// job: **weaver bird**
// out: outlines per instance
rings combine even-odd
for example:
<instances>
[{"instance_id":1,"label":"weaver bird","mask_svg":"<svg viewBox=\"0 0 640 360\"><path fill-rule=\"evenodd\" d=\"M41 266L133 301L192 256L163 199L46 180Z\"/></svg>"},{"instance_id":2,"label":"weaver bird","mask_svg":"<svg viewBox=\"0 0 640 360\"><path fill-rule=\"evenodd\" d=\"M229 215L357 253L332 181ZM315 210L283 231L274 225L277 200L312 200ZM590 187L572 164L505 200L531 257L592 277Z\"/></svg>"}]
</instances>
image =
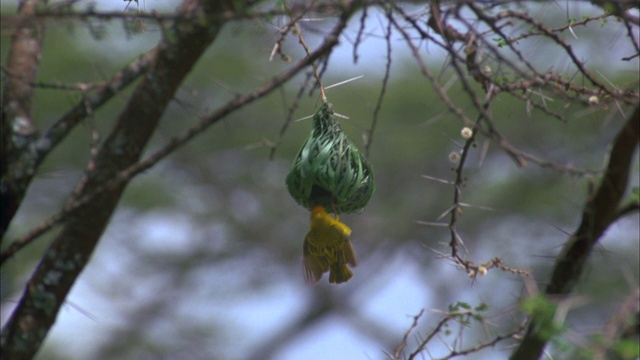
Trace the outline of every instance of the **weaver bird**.
<instances>
[{"instance_id":1,"label":"weaver bird","mask_svg":"<svg viewBox=\"0 0 640 360\"><path fill-rule=\"evenodd\" d=\"M356 266L356 262L355 253L349 238L351 234L351 229L337 219L329 215L323 206L314 206L311 210L311 215L310 230L305 238L303 249L303 255L304 273L305 281L309 284L313 284L317 283L325 272L329 271L329 283L334 284L342 283L347 281L354 275L348 265Z\"/></svg>"}]
</instances>

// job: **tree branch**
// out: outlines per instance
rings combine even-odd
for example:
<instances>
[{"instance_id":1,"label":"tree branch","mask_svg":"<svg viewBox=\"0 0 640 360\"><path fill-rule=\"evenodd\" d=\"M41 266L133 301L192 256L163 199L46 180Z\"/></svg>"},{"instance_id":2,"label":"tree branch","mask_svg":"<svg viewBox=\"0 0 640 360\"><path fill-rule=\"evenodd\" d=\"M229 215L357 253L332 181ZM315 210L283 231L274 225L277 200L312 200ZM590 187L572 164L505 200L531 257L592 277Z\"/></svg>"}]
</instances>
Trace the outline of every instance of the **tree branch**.
<instances>
[{"instance_id":1,"label":"tree branch","mask_svg":"<svg viewBox=\"0 0 640 360\"><path fill-rule=\"evenodd\" d=\"M37 133L37 127L32 117L34 87L37 77L44 34L44 26L42 21L32 17L38 6L46 2L42 0L25 0L20 3L19 11L20 17L12 34L6 69L4 93L0 115L1 123L0 157L2 161L0 165L0 244L3 235L21 202L28 184L34 173L28 175L28 181L16 183L11 180L14 176L23 176L13 171L10 165L27 149L32 139Z\"/></svg>"},{"instance_id":2,"label":"tree branch","mask_svg":"<svg viewBox=\"0 0 640 360\"><path fill-rule=\"evenodd\" d=\"M580 225L573 235L569 238L562 251L556 260L550 282L546 289L546 295L565 295L570 293L582 274L584 266L594 246L609 226L617 219L618 209L627 185L633 157L639 141L640 127L640 106L638 106L615 138L608 166L598 189L590 198L584 208ZM539 358L548 340L540 336L540 327L533 318L528 327L527 333L520 345L510 357L514 360L535 360Z\"/></svg>"},{"instance_id":3,"label":"tree branch","mask_svg":"<svg viewBox=\"0 0 640 360\"><path fill-rule=\"evenodd\" d=\"M192 139L229 114L248 104L265 96L281 86L311 64L321 58L326 56L338 42L338 36L345 29L348 16L341 19L332 32L321 46L294 66L274 78L268 83L262 87L247 93L238 96L205 117L181 134L174 137L167 144L144 159L128 167L95 188L90 192L70 203L59 212L32 229L29 233L8 245L0 254L0 266L17 252L45 233L64 221L70 216L72 216L88 203L93 201L95 197L105 192L112 191L125 184L135 176L149 169L174 151L188 143Z\"/></svg>"},{"instance_id":4,"label":"tree branch","mask_svg":"<svg viewBox=\"0 0 640 360\"><path fill-rule=\"evenodd\" d=\"M83 179L76 189L69 202L69 207L76 209L67 218L60 232L43 258L30 281L17 308L2 331L2 354L8 358L29 358L34 355L55 320L56 315L70 288L86 264L113 212L128 180L143 168L147 168L218 120L239 107L264 95L283 83L306 66L331 50L338 42L338 37L356 8L355 2L344 7L337 25L318 50L294 68L274 80L260 92L253 92L234 100L179 137L144 162L137 163L141 152L156 126L159 118L181 82L197 59L213 40L222 23L210 22L206 25L195 24L187 27L183 24L174 27L170 36L151 52L156 53L156 59L144 77L118 120L114 130L89 166ZM220 3L203 3L203 7L210 6L214 9L205 9L206 15L225 10ZM198 11L199 3L187 0L182 8L191 11ZM96 194L90 192L115 180L115 185ZM75 206L78 201L81 205Z\"/></svg>"},{"instance_id":5,"label":"tree branch","mask_svg":"<svg viewBox=\"0 0 640 360\"><path fill-rule=\"evenodd\" d=\"M156 127L161 115L181 83L192 67L219 32L222 23L208 20L205 16L233 9L229 2L202 3L186 0L179 12L186 14L200 14L203 21L177 25L167 30L165 37L151 53L155 59L117 120L115 127L98 152L90 162L83 178L68 202L72 203L138 160L141 153ZM2 359L31 359L39 349L71 287L87 263L112 214L125 187L124 183L111 191L102 193L86 204L67 220L47 251L30 280L16 309L4 327L1 335Z\"/></svg>"},{"instance_id":6,"label":"tree branch","mask_svg":"<svg viewBox=\"0 0 640 360\"><path fill-rule=\"evenodd\" d=\"M622 339L636 339L640 328L640 289L636 289L629 295L625 299L607 324L603 327L603 334L602 345L597 347L593 359L595 360L614 359L618 359L613 349L616 342Z\"/></svg>"}]
</instances>

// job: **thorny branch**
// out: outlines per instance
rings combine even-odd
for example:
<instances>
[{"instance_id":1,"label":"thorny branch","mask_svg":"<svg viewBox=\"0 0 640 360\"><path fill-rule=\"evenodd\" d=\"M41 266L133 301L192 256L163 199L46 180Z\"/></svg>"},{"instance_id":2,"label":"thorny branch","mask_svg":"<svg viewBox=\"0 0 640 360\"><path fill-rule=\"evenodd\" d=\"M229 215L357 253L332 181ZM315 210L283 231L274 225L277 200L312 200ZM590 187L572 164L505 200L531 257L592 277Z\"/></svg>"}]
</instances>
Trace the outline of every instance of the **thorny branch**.
<instances>
[{"instance_id":1,"label":"thorny branch","mask_svg":"<svg viewBox=\"0 0 640 360\"><path fill-rule=\"evenodd\" d=\"M85 10L75 10L72 5L66 6L62 6L59 4L53 4L49 7L35 11L30 17L46 20L63 20L67 19L75 21L78 20L85 21L92 20L107 21L124 20L128 21L135 20L140 20L151 21L155 23L164 22L178 22L187 23L199 20L198 14L161 13L156 11L145 12L107 11L97 11L94 7L89 7ZM250 9L243 11L225 12L212 17L213 20L227 22L227 21L262 20L280 16L303 16L308 13L313 12L318 13L335 12L335 6L325 3L315 2L311 5L307 5L302 2L297 2L284 9L275 8L262 11ZM4 15L0 18L4 28L14 26L17 20L16 16Z\"/></svg>"},{"instance_id":2,"label":"thorny branch","mask_svg":"<svg viewBox=\"0 0 640 360\"><path fill-rule=\"evenodd\" d=\"M150 167L228 114L276 89L302 70L323 56L328 57L356 7L344 3L339 19L318 49L261 88L234 99L162 148L143 161L138 161L142 150L153 132L161 115L185 76L217 35L222 25L214 21L173 27L173 36L164 39L149 53L154 57L153 66L159 68L163 66L174 71L158 71L145 75L118 119L117 125L91 160L83 177L70 198L69 204L52 220L39 229L38 234L63 220L72 219L64 224L32 276L16 308L2 330L2 358L27 358L35 355L53 323L71 287L90 258L127 183L133 176ZM211 14L232 10L234 6L250 6L250 2L241 4L236 2L213 3L186 0L180 10L189 13L199 10ZM139 106L144 101L150 101L154 106ZM19 247L29 242L33 237L18 243ZM46 305L41 302L42 296L47 298ZM129 121L132 117L138 121Z\"/></svg>"},{"instance_id":3,"label":"thorny branch","mask_svg":"<svg viewBox=\"0 0 640 360\"><path fill-rule=\"evenodd\" d=\"M278 145L280 141L293 121L293 114L298 107L312 76L317 80L310 88L309 92L311 93L319 86L323 102L327 102L325 91L321 81L321 76L318 72L317 62L311 63L312 69L305 78L305 80L300 87L291 105L288 106L287 115L279 133L279 138L271 147L269 158L273 159ZM289 22L285 25L283 29L279 30L280 35L278 39L275 43L270 58L271 62L276 54L279 54L282 60L286 62L290 62L290 56L285 53L283 49L283 45L287 35L290 33L297 36L300 44L303 48L307 56L310 56L310 50L304 38L303 32L299 25L303 18L306 12L300 12L296 17L289 13ZM288 12L288 5L284 2L283 6ZM327 56L324 61L326 65Z\"/></svg>"},{"instance_id":4,"label":"thorny branch","mask_svg":"<svg viewBox=\"0 0 640 360\"><path fill-rule=\"evenodd\" d=\"M462 189L465 185L466 179L463 172L467 157L472 147L475 143L475 138L477 133L477 129L481 124L483 117L479 116L475 126L471 131L471 136L468 138L460 152L460 157L455 171L456 177L453 184L454 188L453 206L449 209L450 218L448 226L450 231L451 239L449 245L451 249L451 259L465 270L470 277L474 279L479 275L485 275L490 268L497 268L517 274L525 276L529 276L529 271L509 266L503 263L498 256L485 263L477 265L472 261L462 257L459 252L460 247L464 245L457 229L458 216L462 214L463 209L462 200Z\"/></svg>"},{"instance_id":5,"label":"thorny branch","mask_svg":"<svg viewBox=\"0 0 640 360\"><path fill-rule=\"evenodd\" d=\"M417 335L419 341L414 350L410 352L407 357L404 351L407 346L410 335L416 332L420 318L424 315L424 309L420 311L418 315L414 316L412 323L405 333L401 341L390 358L394 360L408 359L409 360L419 358L427 349L432 340L438 336L442 336L446 327L450 331L452 322L457 323L460 328L460 332L457 338L453 340L453 344L459 344L462 336L462 330L476 322L483 324L488 322L484 314L484 304L474 308L464 303L458 303L450 306L449 310L445 312L441 311L442 317L434 327L425 335ZM525 328L523 323L509 332L501 335L496 335L487 340L465 348L459 348L459 345L449 346L449 353L437 358L442 360L455 358L461 356L479 352L487 348L493 347L497 344L509 340L514 340L522 333Z\"/></svg>"},{"instance_id":6,"label":"thorny branch","mask_svg":"<svg viewBox=\"0 0 640 360\"><path fill-rule=\"evenodd\" d=\"M525 13L507 11L491 16L481 6L473 3L452 5L447 13L466 26L466 32L448 25L437 0L431 3L431 18L427 23L429 27L442 37L444 42L438 41L416 21L398 8L394 9L413 31L417 31L423 39L427 39L449 52L449 62L480 115L472 127L472 133L462 148L456 169L456 179L452 182L427 176L425 178L444 183L451 183L454 187L453 205L444 213L451 215L449 221L451 258L473 278L486 273L489 267L495 267L521 275L529 275L528 271L504 265L498 257L484 264L478 265L461 257L458 249L463 244L456 229L458 215L462 208L460 198L466 180L463 174L465 160L477 134L481 134L491 139L523 167L529 161L556 171L579 175L597 174L597 171L577 169L571 166L565 166L523 152L508 142L491 121L491 115L488 111L490 102L501 93L509 94L518 98L549 115L560 118L544 104L545 95L541 95L542 103L535 102L530 96L532 88L544 89L564 99L580 102L588 106L604 106L599 101L606 98L630 104L638 104L638 93L633 90L623 91L614 87L609 87L595 78L582 61L578 59L570 45L556 34L567 30L572 31L571 25L551 29ZM577 85L573 81L550 71L541 74L513 45L520 39L539 34L557 43L572 61L578 72L590 82L591 86ZM388 16L409 46L421 69L447 107L460 118L465 125L470 126L470 121L448 97L435 80L422 59L418 46L414 45L413 39L405 28ZM524 69L508 59L493 45L475 31L478 27L477 23L472 24L459 14L460 8L468 6L493 32L505 40L504 44L517 56ZM479 46L489 49L496 63L509 67L520 79L511 82L497 79L488 66L483 67L476 55ZM515 38L509 38L502 29L506 24L499 24L504 18L516 18L534 26L536 30ZM483 102L474 92L460 63L465 64L466 72L481 85L487 94ZM433 334L438 332L444 323L440 322L434 331L418 347L415 354L421 353ZM624 214L638 209L635 203L620 208L617 212ZM461 57L453 44L463 42L466 58ZM609 14L587 18L576 25L606 18ZM522 344L531 344L538 350L542 348L539 343L531 342L529 334ZM518 359L533 348L523 347L525 352L518 352L513 358ZM637 50L637 44L631 30L628 35ZM422 222L427 225L444 226L441 222ZM528 332L535 334L535 325L531 324ZM458 355L458 351L452 351L448 358ZM523 324L515 334L520 334L524 328ZM614 222L618 216L608 218ZM640 117L636 110L635 118Z\"/></svg>"},{"instance_id":7,"label":"thorny branch","mask_svg":"<svg viewBox=\"0 0 640 360\"><path fill-rule=\"evenodd\" d=\"M424 308L419 313L413 317L413 321L411 325L404 334L402 339L400 343L395 347L393 355L393 359L400 359L403 352L408 343L409 337L412 332L418 325L420 319L424 313Z\"/></svg>"},{"instance_id":8,"label":"thorny branch","mask_svg":"<svg viewBox=\"0 0 640 360\"><path fill-rule=\"evenodd\" d=\"M380 92L373 114L373 119L369 130L366 135L365 148L365 156L369 157L369 154L375 130L377 126L379 116L389 80L391 71L392 57L392 47L391 43L392 27L392 23L390 20L387 24L385 35L385 42L387 47L386 52L386 61L385 70ZM389 18L393 16L392 11L387 10L386 16Z\"/></svg>"},{"instance_id":9,"label":"thorny branch","mask_svg":"<svg viewBox=\"0 0 640 360\"><path fill-rule=\"evenodd\" d=\"M466 181L464 167L478 137L483 136L512 157L520 167L532 163L557 172L580 176L601 174L599 170L582 169L531 154L510 143L493 121L489 106L502 94L521 100L529 111L536 110L562 121L568 121L547 103L546 99L557 99L589 107L605 109L613 105L638 105L638 94L636 88L620 89L596 76L576 54L570 42L559 36L577 27L614 17L622 21L636 52L621 59L627 61L638 58L637 17L621 2L593 2L602 6L615 5L615 11L593 16L561 26L550 27L522 10L499 11L484 2L448 2L433 0L429 4L430 16L426 22L423 14L409 14L400 4L377 1L357 1L346 7L337 3L299 2L276 9L259 10L225 11L212 16L221 22L286 17L290 20L281 30L272 52L288 63L291 59L283 50L285 37L294 34L308 56L260 88L241 95L203 118L195 125L169 141L164 147L121 171L64 208L58 213L9 245L0 255L0 264L43 234L67 220L77 211L105 192L121 187L138 174L148 169L228 114L272 92L304 70L311 68L288 111L280 136L285 133L307 87L312 92L320 86L324 102L326 98L321 83L322 75L327 70L329 54L345 31L348 20L358 8L362 11L353 47L353 62L358 62L358 48L367 34L365 22L376 6L388 21L382 36L386 42L386 63L384 77L365 143L367 153L370 147L391 73L392 32L397 32L411 52L420 71L450 112L473 132L461 147L454 180L430 179L450 184L454 187L453 203L443 215L450 217L447 223L429 223L449 228L451 253L443 255L452 260L473 278L495 268L526 276L527 271L505 265L498 256L478 265L459 254L463 244L457 229L462 209L467 206L461 199ZM36 145L21 155L26 161L21 161L15 166L23 166L26 174L32 174L48 153L54 149L79 122L89 116L143 73L153 59L151 53L139 58L103 83L70 85L38 82L29 72L17 72L10 66L2 66L3 80L22 83L29 88L63 88L81 91L83 99L49 129L36 136ZM20 16L2 16L3 30L9 26L18 27L21 21L49 22L72 19L84 21L89 25L114 20L156 22L161 28L167 23L189 23L201 20L197 14L123 13L119 12L73 11L74 2L70 1L41 10L26 7ZM569 77L553 69L538 70L518 48L518 42L534 36L554 44L570 59L576 73ZM448 53L447 69L452 69L472 105L472 111L454 102L424 58L422 45L426 42ZM309 47L299 26L309 12L321 14L339 14L337 25L325 37L325 42L313 52ZM521 334L524 329L522 325L512 331L466 349L452 349L445 359L474 353ZM409 358L417 358L448 323L468 314L449 312L419 343ZM581 272L572 267L570 276L558 270L548 289L548 293L569 292ZM591 198L583 216L584 228L594 224L593 212L601 209L600 191ZM606 225L639 208L637 203L627 203L607 212ZM401 357L411 334L416 331L422 312L416 316L393 354L394 360ZM579 232L567 243L566 254L574 254L585 239L593 245L597 236L581 238ZM607 170L601 189L621 179ZM545 343L536 343L535 331L531 330L524 342L540 349ZM510 37L506 30L529 25L533 29ZM560 258L558 268L566 260Z\"/></svg>"},{"instance_id":10,"label":"thorny branch","mask_svg":"<svg viewBox=\"0 0 640 360\"><path fill-rule=\"evenodd\" d=\"M449 243L451 250L451 259L465 270L469 276L475 279L477 275L484 275L490 269L495 267L521 275L528 275L528 271L508 266L497 257L485 263L478 265L460 255L459 250L463 243L456 228L459 215L463 209L461 195L466 180L463 171L466 160L471 148L474 144L476 136L483 124L489 124L490 130L488 134L497 139L503 144L509 144L490 122L490 117L488 113L489 103L495 97L494 87L486 82L482 84L488 93L484 105L480 104L464 74L462 68L458 66L458 58L451 39L455 40L468 39L450 27L448 33L447 42L442 44L451 56L451 64L457 72L465 88L466 93L470 95L480 113L476 121L472 123L451 101L443 90L439 86L423 61L415 45L410 45L414 55L418 61L423 72L429 79L432 85L438 94L453 111L460 114L465 124L470 124L472 133L465 143L460 152L460 159L457 160L458 164L455 170L457 176L453 182L454 192L453 205L446 211L450 216L448 227L450 229L451 239ZM411 37L390 15L389 20L402 35L408 44L412 44ZM470 55L475 53L468 51L468 57L463 61L469 71L473 71L472 66L477 67L474 59L469 60ZM443 33L447 27L440 19L430 22ZM510 150L509 154L513 156L517 163L524 164L519 153ZM410 19L401 10L397 9L405 19ZM412 26L418 26L416 22L412 22ZM475 47L468 44L467 49ZM432 10L432 13L440 13Z\"/></svg>"},{"instance_id":11,"label":"thorny branch","mask_svg":"<svg viewBox=\"0 0 640 360\"><path fill-rule=\"evenodd\" d=\"M608 227L616 220L627 185L629 180L633 157L637 150L640 139L640 106L637 106L634 112L628 119L613 141L613 145L605 173L597 190L589 196L588 200L584 207L581 221L575 232L570 236L556 260L550 280L545 292L549 296L565 296L571 292L582 275L586 263L593 249ZM538 359L542 352L548 340L540 334L541 330L536 318L531 320L526 335L519 347L512 355L511 359L516 360Z\"/></svg>"},{"instance_id":12,"label":"thorny branch","mask_svg":"<svg viewBox=\"0 0 640 360\"><path fill-rule=\"evenodd\" d=\"M180 147L186 144L194 137L230 113L268 94L322 57L328 57L329 53L336 43L340 32L346 24L346 18L336 26L332 36L328 36L326 41L314 51L309 53L307 57L275 78L263 87L235 98L215 112L201 119L199 123L190 128L180 135L174 138L163 148L157 151L148 157L120 172L115 178L108 181L103 185L96 188L89 194L69 205L59 213L51 217L32 229L28 234L14 241L4 250L0 254L0 265L22 248L48 231L56 225L62 222L65 218L100 194L113 189L127 182L135 176L148 169Z\"/></svg>"},{"instance_id":13,"label":"thorny branch","mask_svg":"<svg viewBox=\"0 0 640 360\"><path fill-rule=\"evenodd\" d=\"M15 163L19 163L23 154L27 152L38 132L38 125L33 116L33 108L35 88L34 84L37 80L45 31L45 27L42 21L32 17L38 7L42 6L45 1L33 0L25 0L20 2L19 14L16 21L16 26L12 33L11 44L7 58L7 65L3 69L3 74L10 74L15 76L3 76L3 87L2 105L0 112L0 153L2 160L0 168L0 244L3 236L21 203L33 173L25 174L20 169L16 169Z\"/></svg>"}]
</instances>

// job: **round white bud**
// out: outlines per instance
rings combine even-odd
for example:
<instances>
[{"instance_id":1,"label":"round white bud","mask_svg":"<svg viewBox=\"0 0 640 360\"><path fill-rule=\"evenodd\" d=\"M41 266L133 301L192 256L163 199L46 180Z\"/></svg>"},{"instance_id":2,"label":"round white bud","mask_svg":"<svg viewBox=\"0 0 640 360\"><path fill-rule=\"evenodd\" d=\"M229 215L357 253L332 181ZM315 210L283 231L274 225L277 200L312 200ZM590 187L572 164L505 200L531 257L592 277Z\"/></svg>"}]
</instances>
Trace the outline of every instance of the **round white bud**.
<instances>
[{"instance_id":1,"label":"round white bud","mask_svg":"<svg viewBox=\"0 0 640 360\"><path fill-rule=\"evenodd\" d=\"M464 127L461 131L461 136L465 139L470 139L473 134L473 133L472 129L468 127Z\"/></svg>"}]
</instances>

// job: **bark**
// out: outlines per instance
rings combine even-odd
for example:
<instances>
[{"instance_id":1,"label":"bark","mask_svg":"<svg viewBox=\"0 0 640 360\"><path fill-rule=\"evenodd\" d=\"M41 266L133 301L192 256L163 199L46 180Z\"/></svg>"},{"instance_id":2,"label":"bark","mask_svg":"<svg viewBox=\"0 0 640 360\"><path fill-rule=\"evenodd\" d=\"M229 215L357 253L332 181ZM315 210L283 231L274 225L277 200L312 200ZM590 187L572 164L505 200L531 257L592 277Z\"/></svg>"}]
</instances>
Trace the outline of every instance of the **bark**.
<instances>
[{"instance_id":1,"label":"bark","mask_svg":"<svg viewBox=\"0 0 640 360\"><path fill-rule=\"evenodd\" d=\"M35 172L27 172L17 171L10 166L23 152L27 151L37 133L37 125L32 116L34 87L37 77L40 64L40 57L45 28L42 22L32 16L36 11L37 7L47 3L43 0L25 0L20 3L19 12L20 16L12 35L6 66L6 79L0 115L1 119L0 161L0 241L17 209Z\"/></svg>"},{"instance_id":2,"label":"bark","mask_svg":"<svg viewBox=\"0 0 640 360\"><path fill-rule=\"evenodd\" d=\"M546 295L554 297L566 295L570 293L579 279L586 263L594 246L611 224L617 219L623 196L625 192L630 174L632 161L638 145L640 133L640 105L627 120L625 124L615 138L608 165L599 187L587 202L583 210L581 222L577 229L570 237L556 260L550 282L545 291ZM522 342L510 358L514 360L535 360L540 358L548 340L540 336L540 328L538 323L532 318Z\"/></svg>"},{"instance_id":3,"label":"bark","mask_svg":"<svg viewBox=\"0 0 640 360\"><path fill-rule=\"evenodd\" d=\"M180 15L198 16L201 21L186 23L177 23L165 31L164 38L149 55L153 59L125 108L118 117L114 128L90 162L84 176L69 200L70 205L118 174L122 170L138 161L145 146L155 129L162 114L181 83L207 47L212 43L223 24L221 14L225 11L238 9L232 6L247 6L248 4L231 0L217 2L186 0L180 8ZM29 359L35 355L55 320L58 312L73 284L87 263L113 212L126 185L122 183L110 191L100 193L72 214L62 226L28 283L19 304L4 327L1 335L2 359Z\"/></svg>"}]
</instances>

